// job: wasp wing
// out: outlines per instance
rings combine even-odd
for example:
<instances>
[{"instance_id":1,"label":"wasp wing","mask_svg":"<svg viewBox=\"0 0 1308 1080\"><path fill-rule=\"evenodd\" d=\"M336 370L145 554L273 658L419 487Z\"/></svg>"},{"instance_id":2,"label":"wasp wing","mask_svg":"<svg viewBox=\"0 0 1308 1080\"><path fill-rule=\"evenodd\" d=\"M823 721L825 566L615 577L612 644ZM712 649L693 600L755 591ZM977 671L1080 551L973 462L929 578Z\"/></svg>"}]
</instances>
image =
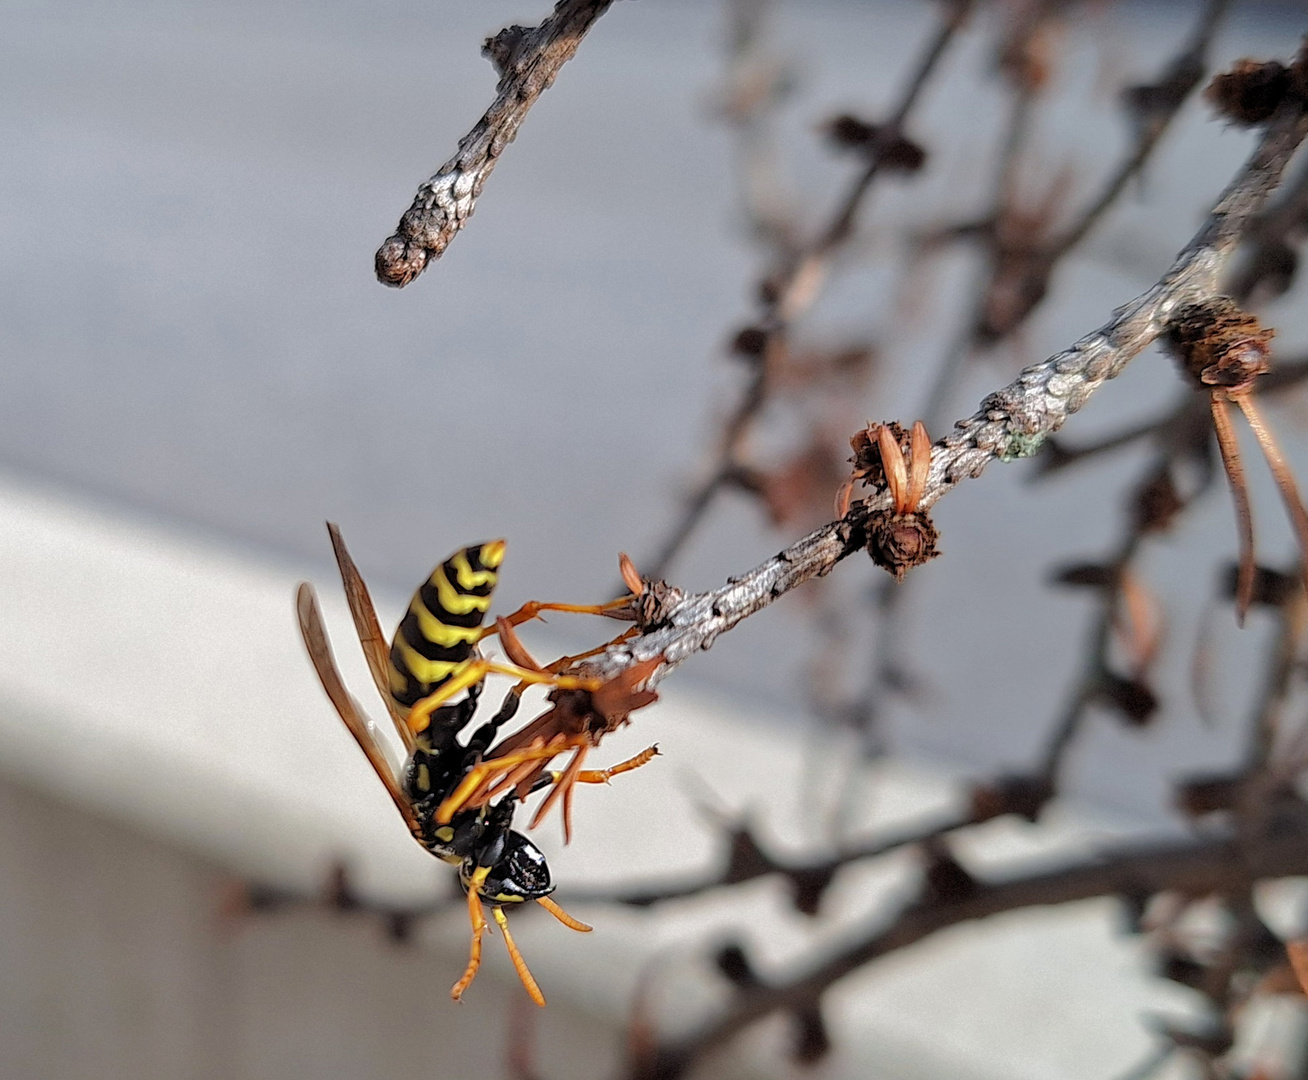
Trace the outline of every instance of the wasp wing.
<instances>
[{"instance_id":1,"label":"wasp wing","mask_svg":"<svg viewBox=\"0 0 1308 1080\"><path fill-rule=\"evenodd\" d=\"M392 699L389 682L389 643L382 633L370 594L345 545L338 526L328 521L327 526L342 579L348 603L369 670L407 752L411 754L417 743L406 722L406 715Z\"/></svg>"},{"instance_id":2,"label":"wasp wing","mask_svg":"<svg viewBox=\"0 0 1308 1080\"><path fill-rule=\"evenodd\" d=\"M311 660L326 693L346 726L355 739L412 831L418 833L418 826L411 802L404 794L384 750L378 743L371 730L371 726L359 704L348 692L338 671L324 627L315 592L309 583L301 583L297 591L297 612L301 633Z\"/></svg>"}]
</instances>

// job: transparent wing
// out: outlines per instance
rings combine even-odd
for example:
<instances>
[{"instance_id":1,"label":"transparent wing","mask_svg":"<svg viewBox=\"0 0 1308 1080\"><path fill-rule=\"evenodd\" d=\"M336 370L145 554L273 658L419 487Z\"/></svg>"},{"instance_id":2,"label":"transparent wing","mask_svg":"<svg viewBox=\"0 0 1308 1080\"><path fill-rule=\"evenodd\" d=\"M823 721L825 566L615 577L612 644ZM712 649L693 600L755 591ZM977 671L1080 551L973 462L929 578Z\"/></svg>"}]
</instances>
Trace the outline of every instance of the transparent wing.
<instances>
[{"instance_id":1,"label":"transparent wing","mask_svg":"<svg viewBox=\"0 0 1308 1080\"><path fill-rule=\"evenodd\" d=\"M406 716L391 698L389 682L389 643L383 635L367 588L345 545L338 526L328 521L327 526L356 630L372 677L407 753L411 753L415 747L415 739L406 722Z\"/></svg>"},{"instance_id":2,"label":"transparent wing","mask_svg":"<svg viewBox=\"0 0 1308 1080\"><path fill-rule=\"evenodd\" d=\"M357 742L410 828L416 835L418 827L411 803L403 792L385 752L374 736L371 725L358 703L347 691L337 668L325 631L315 592L309 583L301 583L297 591L297 612L301 633L311 660L326 693L344 723Z\"/></svg>"}]
</instances>

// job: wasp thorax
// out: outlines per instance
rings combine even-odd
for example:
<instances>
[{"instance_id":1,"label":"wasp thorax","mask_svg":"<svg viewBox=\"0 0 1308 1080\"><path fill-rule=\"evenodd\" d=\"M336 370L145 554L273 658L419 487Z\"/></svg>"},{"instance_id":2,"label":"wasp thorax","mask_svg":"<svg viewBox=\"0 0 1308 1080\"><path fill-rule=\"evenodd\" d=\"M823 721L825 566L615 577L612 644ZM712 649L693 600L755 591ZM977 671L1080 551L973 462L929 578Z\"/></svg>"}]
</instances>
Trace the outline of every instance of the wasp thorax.
<instances>
[{"instance_id":1,"label":"wasp thorax","mask_svg":"<svg viewBox=\"0 0 1308 1080\"><path fill-rule=\"evenodd\" d=\"M873 561L902 581L908 571L927 562L938 555L937 546L939 534L925 511L900 515L892 510L883 510L872 513L867 520L868 549Z\"/></svg>"}]
</instances>

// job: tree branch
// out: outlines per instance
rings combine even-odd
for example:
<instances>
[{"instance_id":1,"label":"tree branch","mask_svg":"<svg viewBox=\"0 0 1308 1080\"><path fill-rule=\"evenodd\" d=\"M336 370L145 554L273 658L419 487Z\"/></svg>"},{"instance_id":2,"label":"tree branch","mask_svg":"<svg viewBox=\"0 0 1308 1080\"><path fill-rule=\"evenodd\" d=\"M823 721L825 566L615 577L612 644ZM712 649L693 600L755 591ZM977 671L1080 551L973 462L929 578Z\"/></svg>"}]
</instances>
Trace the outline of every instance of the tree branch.
<instances>
[{"instance_id":1,"label":"tree branch","mask_svg":"<svg viewBox=\"0 0 1308 1080\"><path fill-rule=\"evenodd\" d=\"M562 65L574 55L581 41L596 20L608 9L613 0L559 0L552 15L535 28L511 26L486 41L483 51L501 72L494 103L460 142L456 154L420 186L412 204L400 220L396 232L384 242L375 254L375 274L383 284L401 288L416 278L431 261L439 257L474 212L476 200L502 152L514 138L529 109L553 81Z\"/></svg>"},{"instance_id":2,"label":"tree branch","mask_svg":"<svg viewBox=\"0 0 1308 1080\"><path fill-rule=\"evenodd\" d=\"M1296 106L1286 106L1269 125L1248 161L1222 194L1199 231L1155 286L1116 311L1108 323L1063 351L1023 370L1013 382L988 396L976 414L956 424L952 432L934 444L926 492L920 504L926 510L964 479L979 477L989 463L1031 456L1107 380L1118 376L1128 362L1165 331L1173 311L1217 294L1219 278L1245 228L1278 184L1285 169L1308 132L1308 114ZM637 638L611 647L588 667L606 679L637 663L661 657L664 663L650 681L657 681L695 652L709 648L718 636L804 581L829 573L836 563L863 547L868 514L891 507L890 495L884 490L853 506L844 518L821 527L754 569L709 592L671 597L647 631Z\"/></svg>"},{"instance_id":3,"label":"tree branch","mask_svg":"<svg viewBox=\"0 0 1308 1080\"><path fill-rule=\"evenodd\" d=\"M633 1062L632 1075L667 1080L680 1075L692 1060L774 1011L816 1002L829 986L873 960L916 943L950 926L1024 908L1062 904L1106 896L1146 896L1170 889L1191 897L1232 890L1239 884L1308 873L1308 836L1301 827L1244 844L1229 836L1123 848L1089 860L1006 881L979 884L969 895L932 902L915 902L866 931L854 943L806 971L779 983L762 983L739 994L726 1014L683 1038L657 1049L650 1060Z\"/></svg>"}]
</instances>

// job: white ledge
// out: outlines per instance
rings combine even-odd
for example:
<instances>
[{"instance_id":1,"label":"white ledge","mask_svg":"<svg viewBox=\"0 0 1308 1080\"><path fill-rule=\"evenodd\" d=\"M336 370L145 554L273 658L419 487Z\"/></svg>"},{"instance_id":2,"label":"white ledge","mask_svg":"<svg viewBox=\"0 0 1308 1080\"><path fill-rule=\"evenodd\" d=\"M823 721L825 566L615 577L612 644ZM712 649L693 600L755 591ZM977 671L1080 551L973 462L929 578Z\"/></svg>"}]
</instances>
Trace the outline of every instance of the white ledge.
<instances>
[{"instance_id":1,"label":"white ledge","mask_svg":"<svg viewBox=\"0 0 1308 1080\"><path fill-rule=\"evenodd\" d=\"M329 863L344 856L364 890L414 900L448 888L448 870L416 847L320 690L298 639L293 614L294 569L264 566L154 525L80 505L0 473L0 579L7 583L0 621L0 767L61 796L218 858L244 875L285 884L314 888ZM841 985L828 1000L840 1048L832 1075L860 1073L870 1059L897 1077L948 1069L953 1075L1086 1078L1121 1072L1148 1048L1137 1015L1176 998L1146 979L1137 945L1115 936L1112 904L1092 903L954 929ZM686 689L671 679L662 702L637 714L631 727L607 740L592 760L617 761L656 741L664 756L610 785L578 793L576 843L562 851L553 820L536 837L550 855L565 907L570 886L651 881L712 866L717 848L704 814L688 793L706 791L732 812L748 811L781 846L799 846L816 818L799 800L811 749L801 737ZM580 912L599 928L583 940L542 919L522 919L522 944L543 984L616 1023L641 972L662 971L677 1000L655 1002L671 1023L695 1017L723 992L702 961L703 943L743 937L766 970L780 970L812 946L834 945L899 895L913 867L898 856L883 868L843 873L814 921L792 912L778 883L760 882L715 898L678 902L653 913L598 906ZM870 772L865 821L880 829L949 804L958 790L940 777L890 763ZM985 865L1084 849L1102 829L1064 814L1037 834L1012 825L989 825L965 851ZM336 580L316 582L339 661L357 697L374 700ZM458 913L435 927L452 975L467 944ZM398 615L405 597L380 595L383 625ZM757 1058L763 1071L777 1071L774 1049ZM529 629L532 643L548 654L548 642ZM776 1030L754 1043L774 1047Z\"/></svg>"}]
</instances>

